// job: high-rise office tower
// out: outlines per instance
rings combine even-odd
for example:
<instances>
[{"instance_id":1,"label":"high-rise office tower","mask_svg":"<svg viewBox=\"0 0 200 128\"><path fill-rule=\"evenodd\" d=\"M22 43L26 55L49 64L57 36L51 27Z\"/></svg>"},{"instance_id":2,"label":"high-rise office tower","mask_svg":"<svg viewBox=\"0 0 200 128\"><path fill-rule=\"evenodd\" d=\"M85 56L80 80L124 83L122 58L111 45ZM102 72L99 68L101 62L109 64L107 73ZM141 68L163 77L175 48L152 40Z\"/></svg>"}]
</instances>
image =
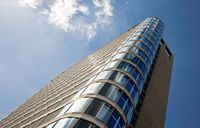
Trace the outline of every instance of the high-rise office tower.
<instances>
[{"instance_id":1,"label":"high-rise office tower","mask_svg":"<svg viewBox=\"0 0 200 128\"><path fill-rule=\"evenodd\" d=\"M4 119L0 123L0 128L69 128L73 127L78 128L132 128L163 128L164 126L167 103L170 81L173 60L173 56L163 40L161 36L163 32L164 26L162 22L158 18L150 17L139 23L105 46L62 73L52 80L43 88L35 94Z\"/></svg>"}]
</instances>

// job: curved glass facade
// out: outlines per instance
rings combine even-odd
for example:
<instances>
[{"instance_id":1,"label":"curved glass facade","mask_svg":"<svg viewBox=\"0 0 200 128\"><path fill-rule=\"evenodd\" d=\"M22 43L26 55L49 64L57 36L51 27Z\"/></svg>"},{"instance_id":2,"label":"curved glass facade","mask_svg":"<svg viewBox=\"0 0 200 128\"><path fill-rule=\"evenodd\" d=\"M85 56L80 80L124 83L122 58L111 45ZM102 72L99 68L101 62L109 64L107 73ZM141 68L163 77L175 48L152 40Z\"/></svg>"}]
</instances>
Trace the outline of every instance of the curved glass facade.
<instances>
[{"instance_id":1,"label":"curved glass facade","mask_svg":"<svg viewBox=\"0 0 200 128\"><path fill-rule=\"evenodd\" d=\"M99 127L92 123L88 121L81 119L70 117L66 117L68 118L63 118L58 121L56 121L50 124L47 128L67 128L69 127L78 128L82 127L87 128L99 128Z\"/></svg>"},{"instance_id":2,"label":"curved glass facade","mask_svg":"<svg viewBox=\"0 0 200 128\"><path fill-rule=\"evenodd\" d=\"M87 121L83 119L81 114L90 116L94 118L96 122L100 124L104 124L107 128L124 128L129 125L136 107L138 103L139 97L141 93L149 72L155 55L160 42L164 27L163 23L157 18L152 17L148 18L135 27L131 33L109 60L107 60L103 67L92 77L88 81L84 87L78 92L74 99L71 103L66 105L58 115L58 118L64 115L69 115L72 113L80 114L79 118L73 116L60 119L53 123L48 126L48 128L68 127L72 127L85 126L91 128L95 128L99 127L93 122L88 119Z\"/></svg>"}]
</instances>

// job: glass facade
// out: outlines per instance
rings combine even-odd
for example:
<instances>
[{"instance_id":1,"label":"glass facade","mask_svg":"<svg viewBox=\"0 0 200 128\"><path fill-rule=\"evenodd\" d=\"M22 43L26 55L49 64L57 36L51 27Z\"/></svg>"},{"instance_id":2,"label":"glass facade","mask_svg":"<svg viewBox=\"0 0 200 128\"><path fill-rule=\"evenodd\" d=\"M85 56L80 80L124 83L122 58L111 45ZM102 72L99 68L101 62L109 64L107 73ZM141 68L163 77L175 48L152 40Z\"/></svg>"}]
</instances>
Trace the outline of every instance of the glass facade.
<instances>
[{"instance_id":1,"label":"glass facade","mask_svg":"<svg viewBox=\"0 0 200 128\"><path fill-rule=\"evenodd\" d=\"M133 124L138 118L141 115L140 108L143 104L144 109L143 99L148 95L147 91L149 87L152 77L157 76L152 74L154 72L155 60L160 57L163 49L168 53L168 57L172 55L161 37L164 29L164 24L157 18L151 17L144 20L124 33L108 44L86 58L60 74L21 105L6 118L0 121L0 127L5 128L34 128L38 127L45 128L121 128L133 127ZM165 69L168 65L158 64L158 66L162 65ZM155 109L160 107L152 107L150 110ZM156 82L163 80L159 78ZM167 60L169 58L165 58L162 60ZM159 100L156 105L160 103ZM154 111L150 113L153 115ZM161 118L156 115L155 117Z\"/></svg>"},{"instance_id":2,"label":"glass facade","mask_svg":"<svg viewBox=\"0 0 200 128\"><path fill-rule=\"evenodd\" d=\"M116 53L112 56L96 74L87 82L86 87L82 88L77 94L76 97L72 103L66 105L57 117L68 114L73 113L80 113L91 116L98 122L103 124L109 128L124 128L128 126L132 118L144 85L158 47L164 27L162 22L157 18L148 18L136 26L136 27L118 49ZM64 118L53 123L48 126L48 128L68 127L85 126L93 128L100 127L93 124L93 122L87 121L80 118Z\"/></svg>"},{"instance_id":3,"label":"glass facade","mask_svg":"<svg viewBox=\"0 0 200 128\"><path fill-rule=\"evenodd\" d=\"M83 127L81 128L97 128L99 127L94 124L87 121L83 119L74 118L72 117L67 117L69 118L64 118L59 120L59 121L54 122L47 126L47 128L66 128L70 127L77 128Z\"/></svg>"}]
</instances>

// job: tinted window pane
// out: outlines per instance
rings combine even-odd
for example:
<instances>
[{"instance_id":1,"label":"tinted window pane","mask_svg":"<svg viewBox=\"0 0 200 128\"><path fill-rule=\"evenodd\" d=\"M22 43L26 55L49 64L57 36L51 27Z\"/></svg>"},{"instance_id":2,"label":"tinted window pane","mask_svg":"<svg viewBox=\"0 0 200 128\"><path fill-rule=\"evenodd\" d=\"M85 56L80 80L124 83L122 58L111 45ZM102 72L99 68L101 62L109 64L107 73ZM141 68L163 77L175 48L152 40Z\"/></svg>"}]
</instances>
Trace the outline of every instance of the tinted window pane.
<instances>
[{"instance_id":1,"label":"tinted window pane","mask_svg":"<svg viewBox=\"0 0 200 128\"><path fill-rule=\"evenodd\" d=\"M99 128L97 126L89 122L82 119L79 119L79 120L76 125L75 128Z\"/></svg>"},{"instance_id":2,"label":"tinted window pane","mask_svg":"<svg viewBox=\"0 0 200 128\"><path fill-rule=\"evenodd\" d=\"M104 96L108 96L112 90L113 88L110 84L106 83L99 93L100 94Z\"/></svg>"},{"instance_id":3,"label":"tinted window pane","mask_svg":"<svg viewBox=\"0 0 200 128\"><path fill-rule=\"evenodd\" d=\"M120 127L121 128L123 128L125 125L124 121L120 118L119 122L118 123Z\"/></svg>"},{"instance_id":4,"label":"tinted window pane","mask_svg":"<svg viewBox=\"0 0 200 128\"><path fill-rule=\"evenodd\" d=\"M101 100L95 99L94 100L86 111L87 114L94 116L96 116L96 115L99 111L103 105L104 104Z\"/></svg>"},{"instance_id":5,"label":"tinted window pane","mask_svg":"<svg viewBox=\"0 0 200 128\"><path fill-rule=\"evenodd\" d=\"M53 127L56 128L69 128L74 126L77 121L77 119L73 118L65 118L58 121L58 123Z\"/></svg>"},{"instance_id":6,"label":"tinted window pane","mask_svg":"<svg viewBox=\"0 0 200 128\"><path fill-rule=\"evenodd\" d=\"M113 109L110 105L104 104L98 114L97 117L99 119L105 123L106 123L109 118L111 113Z\"/></svg>"},{"instance_id":7,"label":"tinted window pane","mask_svg":"<svg viewBox=\"0 0 200 128\"><path fill-rule=\"evenodd\" d=\"M122 109L126 101L126 98L124 94L120 97L120 98L118 102L118 104Z\"/></svg>"},{"instance_id":8,"label":"tinted window pane","mask_svg":"<svg viewBox=\"0 0 200 128\"><path fill-rule=\"evenodd\" d=\"M110 119L109 119L107 124L108 128L114 128L114 127L116 123L116 121L114 117L112 116L111 115Z\"/></svg>"}]
</instances>

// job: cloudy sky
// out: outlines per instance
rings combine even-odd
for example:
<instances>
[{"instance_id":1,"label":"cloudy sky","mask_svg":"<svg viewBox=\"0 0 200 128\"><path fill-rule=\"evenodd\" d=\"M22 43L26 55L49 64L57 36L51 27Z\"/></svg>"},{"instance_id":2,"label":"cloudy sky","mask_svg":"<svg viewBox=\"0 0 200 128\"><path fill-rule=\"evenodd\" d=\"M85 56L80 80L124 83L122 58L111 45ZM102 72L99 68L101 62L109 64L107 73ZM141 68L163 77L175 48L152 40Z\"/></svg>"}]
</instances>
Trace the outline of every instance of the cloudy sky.
<instances>
[{"instance_id":1,"label":"cloudy sky","mask_svg":"<svg viewBox=\"0 0 200 128\"><path fill-rule=\"evenodd\" d=\"M60 73L110 41L140 21L150 16L157 16L164 22L166 29L163 37L171 49L175 57L174 59L173 72L170 91L166 123L165 128L180 128L199 127L200 103L200 72L199 68L200 62L200 43L198 39L200 36L200 21L199 8L200 2L197 0L0 0L0 120L8 114L43 86Z\"/></svg>"}]
</instances>

